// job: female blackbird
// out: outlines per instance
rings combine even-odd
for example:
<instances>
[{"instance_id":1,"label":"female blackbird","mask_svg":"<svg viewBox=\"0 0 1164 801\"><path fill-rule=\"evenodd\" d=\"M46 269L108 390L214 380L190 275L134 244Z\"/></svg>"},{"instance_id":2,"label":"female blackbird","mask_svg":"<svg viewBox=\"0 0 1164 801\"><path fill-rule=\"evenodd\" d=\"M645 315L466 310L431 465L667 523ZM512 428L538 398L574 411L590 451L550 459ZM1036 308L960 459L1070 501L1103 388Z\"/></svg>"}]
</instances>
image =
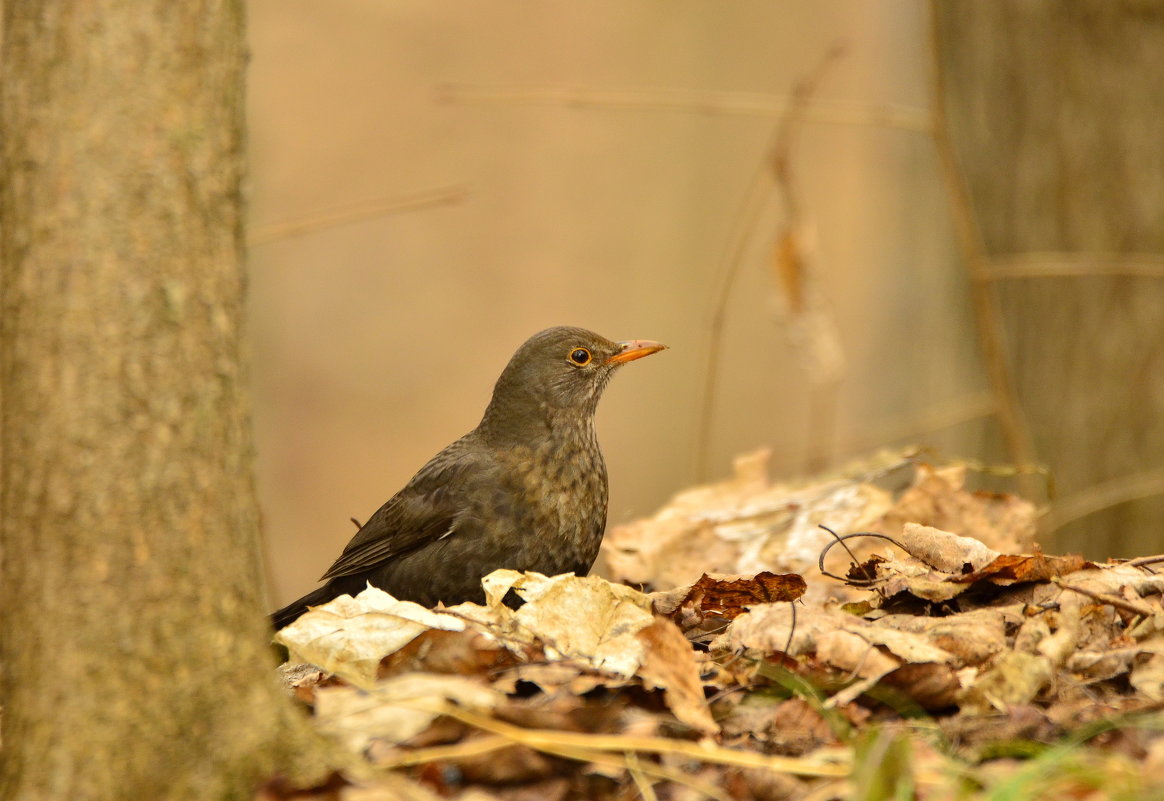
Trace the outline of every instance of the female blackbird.
<instances>
[{"instance_id":1,"label":"female blackbird","mask_svg":"<svg viewBox=\"0 0 1164 801\"><path fill-rule=\"evenodd\" d=\"M480 579L499 567L554 575L570 571L585 576L595 559L605 527L607 508L607 473L594 428L594 414L598 400L616 367L667 347L647 340L613 342L581 328L557 327L540 332L521 345L499 377L482 420L476 428L441 451L363 525L322 579L327 584L271 614L276 629L287 625L312 606L346 593L357 594L368 582L400 598L430 606L484 600Z\"/></svg>"}]
</instances>

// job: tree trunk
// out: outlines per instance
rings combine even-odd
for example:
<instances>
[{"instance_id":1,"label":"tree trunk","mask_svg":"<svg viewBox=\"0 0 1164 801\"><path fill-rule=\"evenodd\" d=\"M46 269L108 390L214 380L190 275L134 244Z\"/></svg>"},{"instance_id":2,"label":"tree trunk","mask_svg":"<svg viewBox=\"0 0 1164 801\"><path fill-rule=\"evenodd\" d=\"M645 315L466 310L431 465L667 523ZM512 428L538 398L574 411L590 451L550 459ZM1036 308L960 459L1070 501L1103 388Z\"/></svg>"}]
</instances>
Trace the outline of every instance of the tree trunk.
<instances>
[{"instance_id":1,"label":"tree trunk","mask_svg":"<svg viewBox=\"0 0 1164 801\"><path fill-rule=\"evenodd\" d=\"M247 798L260 779L285 764L301 723L273 682L257 544L258 527L243 341L242 230L244 7L242 0L173 3L160 0L9 0L3 20L0 324L2 601L0 627L5 701L0 795L6 799Z\"/></svg>"},{"instance_id":2,"label":"tree trunk","mask_svg":"<svg viewBox=\"0 0 1164 801\"><path fill-rule=\"evenodd\" d=\"M985 258L977 278L994 293L1014 384L1038 458L1053 469L1061 495L1052 508L1051 528L1061 527L1056 548L1084 549L1094 556L1142 553L1160 549L1159 521L1164 517L1164 105L1164 5L1133 0L1026 0L1020 3L950 0L933 4L949 131L964 171Z\"/></svg>"}]
</instances>

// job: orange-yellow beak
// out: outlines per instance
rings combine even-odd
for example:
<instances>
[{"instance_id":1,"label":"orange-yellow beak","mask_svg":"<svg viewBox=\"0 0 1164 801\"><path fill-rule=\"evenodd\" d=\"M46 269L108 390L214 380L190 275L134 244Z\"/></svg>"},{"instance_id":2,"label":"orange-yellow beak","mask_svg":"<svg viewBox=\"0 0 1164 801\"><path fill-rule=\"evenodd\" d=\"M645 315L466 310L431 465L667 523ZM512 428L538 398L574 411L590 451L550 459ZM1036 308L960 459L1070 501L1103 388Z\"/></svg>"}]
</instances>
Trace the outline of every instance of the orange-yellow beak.
<instances>
[{"instance_id":1,"label":"orange-yellow beak","mask_svg":"<svg viewBox=\"0 0 1164 801\"><path fill-rule=\"evenodd\" d=\"M620 364L638 359L666 349L666 345L658 342L647 340L630 340L618 342L622 349L617 353L606 360L606 364Z\"/></svg>"}]
</instances>

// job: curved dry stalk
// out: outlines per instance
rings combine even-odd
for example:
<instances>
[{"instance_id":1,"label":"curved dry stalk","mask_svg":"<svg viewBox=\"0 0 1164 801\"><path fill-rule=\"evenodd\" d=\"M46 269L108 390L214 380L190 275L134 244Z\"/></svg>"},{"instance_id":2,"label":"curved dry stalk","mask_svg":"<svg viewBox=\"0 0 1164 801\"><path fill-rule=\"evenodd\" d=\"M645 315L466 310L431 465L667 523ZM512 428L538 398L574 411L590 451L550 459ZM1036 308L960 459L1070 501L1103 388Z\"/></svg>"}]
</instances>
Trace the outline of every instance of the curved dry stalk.
<instances>
[{"instance_id":1,"label":"curved dry stalk","mask_svg":"<svg viewBox=\"0 0 1164 801\"><path fill-rule=\"evenodd\" d=\"M842 777L848 775L849 767L844 761L828 762L818 759L782 757L726 748L708 741L694 742L663 737L597 734L543 729L529 729L500 721L445 702L436 702L417 699L394 702L396 705L451 717L462 722L540 751L553 752L567 750L580 754L576 758L594 761L611 753L631 752L679 755L697 761L746 768L756 768L794 775L816 777ZM640 763L640 769L647 769L646 764Z\"/></svg>"},{"instance_id":2,"label":"curved dry stalk","mask_svg":"<svg viewBox=\"0 0 1164 801\"><path fill-rule=\"evenodd\" d=\"M826 72L844 52L844 47L837 43L825 55L811 74L796 85L765 149L765 156L756 168L731 235L726 253L717 270L720 277L708 329L703 374L703 387L697 429L695 455L696 479L702 482L708 478L711 425L715 407L722 339L727 307L747 247L755 231L770 188L780 188L791 230L799 219L799 204L792 186L790 161L793 140L803 122L812 97Z\"/></svg>"},{"instance_id":3,"label":"curved dry stalk","mask_svg":"<svg viewBox=\"0 0 1164 801\"><path fill-rule=\"evenodd\" d=\"M906 548L890 536L875 532L857 532L842 536L838 535L831 529L823 525L818 526L831 534L835 539L827 544L822 550L818 559L818 570L824 576L838 580L851 586L859 586L868 587L877 583L875 578L871 577L864 580L860 580L842 576L824 570L824 562L827 554L835 545L840 544L849 554L853 564L857 564L857 558L844 542L849 539L860 537L880 538L888 541L902 550L908 552Z\"/></svg>"}]
</instances>

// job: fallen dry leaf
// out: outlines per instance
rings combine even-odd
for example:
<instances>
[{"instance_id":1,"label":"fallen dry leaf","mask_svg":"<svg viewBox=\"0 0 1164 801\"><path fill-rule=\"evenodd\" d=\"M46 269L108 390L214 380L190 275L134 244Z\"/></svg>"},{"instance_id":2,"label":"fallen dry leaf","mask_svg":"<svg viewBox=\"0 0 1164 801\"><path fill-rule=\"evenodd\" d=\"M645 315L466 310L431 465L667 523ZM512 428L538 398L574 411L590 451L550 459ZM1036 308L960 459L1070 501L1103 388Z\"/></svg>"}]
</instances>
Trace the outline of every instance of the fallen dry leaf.
<instances>
[{"instance_id":1,"label":"fallen dry leaf","mask_svg":"<svg viewBox=\"0 0 1164 801\"><path fill-rule=\"evenodd\" d=\"M1054 674L1052 662L1046 657L1019 651L1012 651L999 656L988 670L979 675L963 700L964 707L984 711L990 707L1005 711L1008 707L1031 703L1051 681Z\"/></svg>"},{"instance_id":2,"label":"fallen dry leaf","mask_svg":"<svg viewBox=\"0 0 1164 801\"><path fill-rule=\"evenodd\" d=\"M381 659L386 655L394 652L423 632L432 629L459 631L465 629L465 622L457 617L433 611L412 602L401 601L370 585L356 599L343 595L306 613L290 625L276 633L274 640L288 648L290 661L313 664L358 686L369 687L375 682Z\"/></svg>"},{"instance_id":3,"label":"fallen dry leaf","mask_svg":"<svg viewBox=\"0 0 1164 801\"><path fill-rule=\"evenodd\" d=\"M815 565L817 555L832 536L818 527L823 523L838 531L862 530L881 519L893 503L890 493L865 481L833 478L799 485L771 483L767 471L768 451L737 457L733 479L679 493L653 517L610 529L603 540L603 553L611 578L631 584L667 588L690 585L705 574L752 575L766 571L803 573ZM852 474L883 472L889 465L904 464L902 453L889 453L852 467Z\"/></svg>"},{"instance_id":4,"label":"fallen dry leaf","mask_svg":"<svg viewBox=\"0 0 1164 801\"><path fill-rule=\"evenodd\" d=\"M1136 690L1147 698L1154 701L1164 701L1164 637L1160 637L1141 644L1142 653L1146 654L1147 658L1139 662L1132 668L1129 678L1129 682Z\"/></svg>"},{"instance_id":5,"label":"fallen dry leaf","mask_svg":"<svg viewBox=\"0 0 1164 801\"><path fill-rule=\"evenodd\" d=\"M285 685L314 708L320 727L398 779L401 797L477 801L647 797L834 797L858 792L841 777L856 774L911 782L918 795L935 796L935 776L964 775L985 783L1023 767L1021 758L993 759L1000 738L1050 743L1087 726L1099 732L1077 749L1087 758L1099 753L1133 780L1121 797L1152 797L1142 761L1164 752L1164 735L1127 717L1164 709L1164 578L1157 559L1103 564L1030 550L1034 506L1013 496L966 491L967 466L916 466L911 486L894 494L869 483L878 471L782 487L768 481L762 456L741 460L735 480L682 494L616 545L615 574L664 588L649 595L602 578L496 572L485 579L488 602L430 611L373 591L310 612L279 635L298 659L307 654L322 667L284 670ZM896 539L851 538L853 585L819 576L815 555L832 537L814 526L820 521L848 534L853 520ZM926 710L950 741L940 752L903 734L902 717ZM1065 774L1063 797L1100 798ZM386 783L337 791L393 798ZM526 602L516 610L501 602L512 591ZM990 791L966 785L966 799L980 800ZM776 754L807 755L803 761L771 762ZM798 575L775 575L795 563Z\"/></svg>"},{"instance_id":6,"label":"fallen dry leaf","mask_svg":"<svg viewBox=\"0 0 1164 801\"><path fill-rule=\"evenodd\" d=\"M878 685L894 690L901 696L927 711L936 711L955 707L964 688L958 673L948 665L929 662L905 664L881 677Z\"/></svg>"},{"instance_id":7,"label":"fallen dry leaf","mask_svg":"<svg viewBox=\"0 0 1164 801\"><path fill-rule=\"evenodd\" d=\"M921 635L926 641L952 656L957 666L974 666L981 665L1008 648L1007 625L1017 626L1021 621L1021 607L1013 606L970 610L959 614L939 617L899 614L887 615L878 619L882 624L896 629Z\"/></svg>"},{"instance_id":8,"label":"fallen dry leaf","mask_svg":"<svg viewBox=\"0 0 1164 801\"><path fill-rule=\"evenodd\" d=\"M962 536L933 527L907 522L895 538L907 552L931 567L948 574L961 574L982 568L999 557L999 553L973 537Z\"/></svg>"},{"instance_id":9,"label":"fallen dry leaf","mask_svg":"<svg viewBox=\"0 0 1164 801\"><path fill-rule=\"evenodd\" d=\"M375 739L395 744L405 741L425 730L438 714L423 708L447 701L475 709L489 709L500 702L503 696L474 679L456 676L440 676L416 673L399 676L377 683L368 689L350 686L324 687L316 691L315 717L321 729L355 751L362 751Z\"/></svg>"},{"instance_id":10,"label":"fallen dry leaf","mask_svg":"<svg viewBox=\"0 0 1164 801\"><path fill-rule=\"evenodd\" d=\"M960 576L955 580L961 583L970 584L981 581L990 581L994 583L1013 582L1041 582L1086 568L1093 568L1097 566L1077 554L1070 554L1063 556L1051 556L1040 553L1021 555L1004 554L997 557L987 565L973 572Z\"/></svg>"},{"instance_id":11,"label":"fallen dry leaf","mask_svg":"<svg viewBox=\"0 0 1164 801\"><path fill-rule=\"evenodd\" d=\"M706 702L691 644L675 624L665 618L656 618L651 625L639 631L637 637L643 645L644 654L639 673L647 687L663 688L666 703L678 720L705 734L719 732L719 727L712 717Z\"/></svg>"},{"instance_id":12,"label":"fallen dry leaf","mask_svg":"<svg viewBox=\"0 0 1164 801\"><path fill-rule=\"evenodd\" d=\"M440 674L471 675L500 671L520 664L520 658L504 647L495 638L468 627L460 631L433 629L421 633L408 643L381 659L377 676L381 679L412 672L427 672Z\"/></svg>"},{"instance_id":13,"label":"fallen dry leaf","mask_svg":"<svg viewBox=\"0 0 1164 801\"><path fill-rule=\"evenodd\" d=\"M541 644L549 658L576 660L595 669L627 677L634 675L642 661L642 645L635 635L654 621L650 598L632 588L612 583L597 576L577 577L570 575L547 577L540 574L498 570L485 577L487 608L465 603L450 610L484 625L504 643ZM527 602L514 612L501 601L512 588Z\"/></svg>"},{"instance_id":14,"label":"fallen dry leaf","mask_svg":"<svg viewBox=\"0 0 1164 801\"><path fill-rule=\"evenodd\" d=\"M803 595L806 588L805 580L797 574L778 575L765 571L754 576L729 579L714 578L705 573L697 582L690 587L674 609L663 612L658 601L654 604L656 611L666 614L685 628L702 623L707 616L723 620L731 620L744 612L748 606L764 603L792 602Z\"/></svg>"}]
</instances>

